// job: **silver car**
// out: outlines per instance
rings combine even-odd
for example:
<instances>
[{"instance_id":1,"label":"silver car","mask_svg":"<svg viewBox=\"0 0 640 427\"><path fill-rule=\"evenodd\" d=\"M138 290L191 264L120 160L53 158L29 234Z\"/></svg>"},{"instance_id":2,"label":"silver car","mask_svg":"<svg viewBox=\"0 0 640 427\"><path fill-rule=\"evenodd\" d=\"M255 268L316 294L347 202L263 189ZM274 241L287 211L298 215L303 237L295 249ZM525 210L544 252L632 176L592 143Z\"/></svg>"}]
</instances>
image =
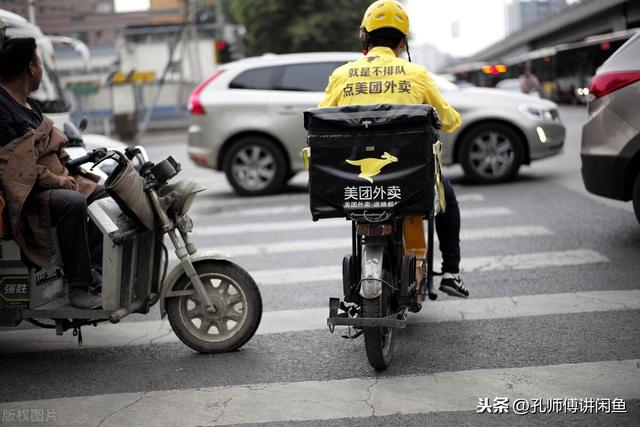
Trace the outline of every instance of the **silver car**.
<instances>
[{"instance_id":1,"label":"silver car","mask_svg":"<svg viewBox=\"0 0 640 427\"><path fill-rule=\"evenodd\" d=\"M601 196L624 201L632 200L636 216L640 223L640 60L640 33L637 33L614 53L598 70L589 87L590 99L588 106L588 120L582 130L582 175L587 191Z\"/></svg>"},{"instance_id":2,"label":"silver car","mask_svg":"<svg viewBox=\"0 0 640 427\"><path fill-rule=\"evenodd\" d=\"M316 106L321 99L330 74L337 67L361 56L353 53L311 53L305 54L270 55L242 60L224 66L194 91L189 102L192 120L189 132L189 155L195 164L224 172L233 188L241 195L258 195L276 192L282 188L288 179L304 168L300 153L306 145L306 132L303 126L302 113L305 109ZM493 89L469 88L461 89L442 78L434 76L443 95L462 115L463 124L456 133L440 135L445 147L444 160L447 164L460 163L470 180L485 183L501 182L515 177L521 165L560 153L563 147L565 132L554 103L522 94L504 92Z\"/></svg>"}]
</instances>

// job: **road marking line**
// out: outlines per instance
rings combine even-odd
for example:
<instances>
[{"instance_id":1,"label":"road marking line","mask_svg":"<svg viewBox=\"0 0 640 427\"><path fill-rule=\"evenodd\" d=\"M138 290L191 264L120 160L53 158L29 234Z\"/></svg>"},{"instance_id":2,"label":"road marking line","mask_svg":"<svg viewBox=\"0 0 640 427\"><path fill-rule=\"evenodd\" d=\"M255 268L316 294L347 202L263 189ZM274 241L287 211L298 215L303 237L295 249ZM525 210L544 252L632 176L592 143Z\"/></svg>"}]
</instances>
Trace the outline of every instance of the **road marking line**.
<instances>
[{"instance_id":1,"label":"road marking line","mask_svg":"<svg viewBox=\"0 0 640 427\"><path fill-rule=\"evenodd\" d=\"M554 235L555 233L545 227L536 225L532 225L530 226L511 226L492 227L473 229L462 229L460 235L461 241L490 239L497 239L519 237L529 237Z\"/></svg>"},{"instance_id":2,"label":"road marking line","mask_svg":"<svg viewBox=\"0 0 640 427\"><path fill-rule=\"evenodd\" d=\"M640 310L640 289L627 291L593 291L573 293L526 295L509 297L470 299L447 299L425 304L422 312L408 316L410 324L452 322L476 320L515 319L525 317L613 311ZM125 322L117 325L100 324L96 327L84 328L83 347L87 348L158 344L178 342L178 338L173 333L167 319L151 321ZM78 349L77 340L69 332L62 336L56 336L52 330L30 329L28 330L5 330L0 333L0 353L11 353ZM257 334L262 335L319 330L327 329L328 307L265 312Z\"/></svg>"},{"instance_id":3,"label":"road marking line","mask_svg":"<svg viewBox=\"0 0 640 427\"><path fill-rule=\"evenodd\" d=\"M269 222L243 223L206 226L202 226L196 221L194 228L194 235L205 235L209 236L218 235L227 235L249 233L271 232L301 230L311 230L331 228L349 228L351 223L342 218L321 220L314 223L310 218L308 220ZM461 211L461 217L465 219L513 215L512 211L504 207L465 209ZM212 216L206 219L214 221L216 217Z\"/></svg>"},{"instance_id":4,"label":"road marking line","mask_svg":"<svg viewBox=\"0 0 640 427\"><path fill-rule=\"evenodd\" d=\"M500 256L463 258L461 265L462 271L467 273L472 272L496 271L505 270L522 270L563 266L572 266L608 262L608 258L592 250L579 250L531 253ZM275 285L305 283L323 281L342 280L342 267L338 265L327 266L249 271L259 285Z\"/></svg>"},{"instance_id":5,"label":"road marking line","mask_svg":"<svg viewBox=\"0 0 640 427\"><path fill-rule=\"evenodd\" d=\"M226 254L232 257L284 253L303 252L325 250L342 249L347 250L351 244L351 238L335 238L333 239L321 239L307 240L289 241L267 244L233 245L235 246L217 247L203 248L203 252L210 251L215 251Z\"/></svg>"},{"instance_id":6,"label":"road marking line","mask_svg":"<svg viewBox=\"0 0 640 427\"><path fill-rule=\"evenodd\" d=\"M351 245L351 238L331 238L329 239L297 240L263 244L261 243L242 245L220 246L204 247L199 249L203 252L211 251L221 253L234 257L283 253L305 252L314 251L339 249L348 250ZM518 226L514 227L497 227L463 230L461 232L461 240L466 241L492 239L499 239L519 237L529 237L554 235L554 233L545 227L539 226ZM172 260L178 259L173 254Z\"/></svg>"},{"instance_id":7,"label":"road marking line","mask_svg":"<svg viewBox=\"0 0 640 427\"><path fill-rule=\"evenodd\" d=\"M335 281L342 280L342 265L335 265L316 267L307 267L283 269L263 270L249 272L259 286L291 284L298 284L325 281Z\"/></svg>"},{"instance_id":8,"label":"road marking line","mask_svg":"<svg viewBox=\"0 0 640 427\"><path fill-rule=\"evenodd\" d=\"M480 194L472 193L468 193L470 194L464 194L456 195L456 198L458 202L481 202L485 201L485 199L484 195Z\"/></svg>"},{"instance_id":9,"label":"road marking line","mask_svg":"<svg viewBox=\"0 0 640 427\"><path fill-rule=\"evenodd\" d=\"M275 206L261 207L242 209L225 211L215 214L215 218L242 217L267 216L290 215L290 214L307 213L309 212L309 206L307 202L306 204L282 206ZM465 194L457 197L459 202L481 202L485 200L484 196L481 194ZM193 218L202 218L198 215ZM252 198L247 201L251 202Z\"/></svg>"},{"instance_id":10,"label":"road marking line","mask_svg":"<svg viewBox=\"0 0 640 427\"><path fill-rule=\"evenodd\" d=\"M217 208L222 209L231 206L243 206L255 204L263 204L268 203L281 204L287 202L302 202L308 199L308 194L306 193L292 194L288 194L273 196L245 197L222 198L218 198L214 195L209 195L205 197L196 198L193 209L195 211L207 210L213 208Z\"/></svg>"},{"instance_id":11,"label":"road marking line","mask_svg":"<svg viewBox=\"0 0 640 427\"><path fill-rule=\"evenodd\" d=\"M569 250L567 251L545 252L521 254L490 257L483 257L469 258L462 261L462 270L470 272L476 271L511 270L522 270L563 266L572 266L597 263L608 262L608 258L598 252L590 250Z\"/></svg>"},{"instance_id":12,"label":"road marking line","mask_svg":"<svg viewBox=\"0 0 640 427\"><path fill-rule=\"evenodd\" d=\"M223 211L225 207L244 206L255 204L259 204L272 203L277 205L282 203L301 202L302 211L309 211L308 198L308 193L301 193L297 194L286 194L274 196L263 196L247 198L248 197L218 198L211 196L197 198L192 209L195 214L207 214L201 211L213 208L218 208ZM484 195L477 193L458 194L456 199L460 202L481 202L485 201ZM253 210L264 210L268 212L269 207L251 207L237 212L241 213L245 211L251 212ZM255 215L249 214L244 214L241 216L257 216L261 214L256 213ZM217 216L228 213L223 212L220 214L215 214ZM300 209L297 205L295 209ZM229 215L234 215L230 211ZM267 212L263 215L269 215ZM278 215L277 212L272 215Z\"/></svg>"},{"instance_id":13,"label":"road marking line","mask_svg":"<svg viewBox=\"0 0 640 427\"><path fill-rule=\"evenodd\" d=\"M307 213L309 212L309 205L293 205L291 206L275 206L256 208L243 209L241 210L225 211L215 215L216 218L239 217L268 216L286 215L290 214Z\"/></svg>"},{"instance_id":14,"label":"road marking line","mask_svg":"<svg viewBox=\"0 0 640 427\"><path fill-rule=\"evenodd\" d=\"M294 221L269 222L234 224L207 226L199 226L197 222L194 226L194 236L198 236L202 235L209 236L230 235L237 234L284 231L309 230L316 230L330 228L346 228L350 227L350 223L343 219L327 219L322 221L314 222L310 220Z\"/></svg>"},{"instance_id":15,"label":"road marking line","mask_svg":"<svg viewBox=\"0 0 640 427\"><path fill-rule=\"evenodd\" d=\"M513 215L515 213L508 208L502 207L495 207L491 208L475 208L471 209L467 208L460 210L461 218L465 219L478 218L490 217L503 216Z\"/></svg>"},{"instance_id":16,"label":"road marking line","mask_svg":"<svg viewBox=\"0 0 640 427\"><path fill-rule=\"evenodd\" d=\"M257 384L247 384L207 388L110 394L6 403L0 406L3 411L17 408L54 408L57 422L61 425L98 425L105 426L138 425L170 426L177 425L228 425L232 424L323 420L406 414L477 411L479 397L507 396L513 401L517 399L528 399L579 397L607 397L628 400L640 398L640 378L639 359L493 369L480 369L431 373L419 375ZM492 414L479 414L481 418Z\"/></svg>"}]
</instances>

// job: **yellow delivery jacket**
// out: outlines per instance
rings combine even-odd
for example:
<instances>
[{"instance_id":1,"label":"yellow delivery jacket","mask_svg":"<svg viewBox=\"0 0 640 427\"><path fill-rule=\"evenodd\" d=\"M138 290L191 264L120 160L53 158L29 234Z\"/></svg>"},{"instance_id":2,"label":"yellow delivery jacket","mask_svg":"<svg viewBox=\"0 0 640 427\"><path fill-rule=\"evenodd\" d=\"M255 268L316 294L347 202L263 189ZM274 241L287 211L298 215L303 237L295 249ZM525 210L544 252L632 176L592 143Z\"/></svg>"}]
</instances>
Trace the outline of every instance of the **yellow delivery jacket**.
<instances>
[{"instance_id":1,"label":"yellow delivery jacket","mask_svg":"<svg viewBox=\"0 0 640 427\"><path fill-rule=\"evenodd\" d=\"M356 105L384 104L427 104L433 106L439 114L443 132L452 132L460 126L461 120L459 113L445 101L426 68L396 57L392 49L384 47L373 47L364 58L348 63L336 69L330 77L323 100L319 103L318 107L326 107Z\"/></svg>"}]
</instances>

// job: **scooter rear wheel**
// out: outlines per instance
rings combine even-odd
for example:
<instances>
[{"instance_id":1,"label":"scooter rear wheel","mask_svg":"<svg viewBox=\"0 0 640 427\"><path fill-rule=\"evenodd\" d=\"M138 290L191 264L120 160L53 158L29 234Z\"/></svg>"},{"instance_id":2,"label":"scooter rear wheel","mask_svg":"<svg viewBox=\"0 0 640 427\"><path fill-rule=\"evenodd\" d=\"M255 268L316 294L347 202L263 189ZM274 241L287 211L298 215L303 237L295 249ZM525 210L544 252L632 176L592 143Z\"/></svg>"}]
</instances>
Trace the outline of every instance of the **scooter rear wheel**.
<instances>
[{"instance_id":1,"label":"scooter rear wheel","mask_svg":"<svg viewBox=\"0 0 640 427\"><path fill-rule=\"evenodd\" d=\"M183 343L201 353L219 353L233 351L245 344L255 333L261 320L262 310L262 301L257 285L251 276L242 268L228 261L211 261L196 263L195 268L206 289L215 309L214 314L207 313L203 304L196 294L171 298L167 299L167 314L173 331ZM174 287L175 291L193 289L191 282L185 274L179 280Z\"/></svg>"},{"instance_id":2,"label":"scooter rear wheel","mask_svg":"<svg viewBox=\"0 0 640 427\"><path fill-rule=\"evenodd\" d=\"M375 370L384 370L392 363L395 338L394 328L374 327L368 327L364 329L364 338L367 357L370 364ZM366 318L382 318L391 314L388 289L383 285L382 295L374 299L364 299L362 305L362 315ZM388 283L388 275L385 274L385 279Z\"/></svg>"}]
</instances>

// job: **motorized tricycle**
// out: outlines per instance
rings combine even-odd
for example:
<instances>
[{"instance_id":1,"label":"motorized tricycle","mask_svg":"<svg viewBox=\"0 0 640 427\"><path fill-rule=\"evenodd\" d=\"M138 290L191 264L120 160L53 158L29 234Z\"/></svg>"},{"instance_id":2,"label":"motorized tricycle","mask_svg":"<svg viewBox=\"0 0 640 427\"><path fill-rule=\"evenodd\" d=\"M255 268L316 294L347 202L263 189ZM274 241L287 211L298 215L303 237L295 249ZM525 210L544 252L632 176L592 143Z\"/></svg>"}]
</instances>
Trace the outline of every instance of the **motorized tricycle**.
<instances>
[{"instance_id":1,"label":"motorized tricycle","mask_svg":"<svg viewBox=\"0 0 640 427\"><path fill-rule=\"evenodd\" d=\"M102 308L95 310L83 310L71 306L67 300L62 265L59 255L52 262L52 268L44 269L25 264L19 248L12 240L4 217L0 229L0 302L0 326L13 327L25 320L37 326L55 329L58 335L71 328L81 339L80 327L106 321L117 323L131 313L148 313L153 305L159 302L162 317L168 316L172 329L181 341L198 352L213 353L232 351L246 343L254 334L261 320L262 304L260 292L254 280L244 269L214 253L198 253L190 235L194 227L188 213L198 192L206 188L191 180L168 183L182 170L172 156L156 164L150 162L143 147L137 146L122 152L99 149L70 161L66 167L71 170L85 163L98 164L106 159L113 159L117 164L104 184L111 197L98 200L88 207L89 215L103 235L102 284ZM163 240L167 235L180 263L168 272L169 255ZM132 165L131 159L139 157L144 163L138 172Z\"/></svg>"},{"instance_id":2,"label":"motorized tricycle","mask_svg":"<svg viewBox=\"0 0 640 427\"><path fill-rule=\"evenodd\" d=\"M330 298L328 324L331 333L337 325L349 326L349 333L343 337L355 339L363 334L368 360L375 369L385 369L392 361L397 328L406 328L408 312L419 312L427 296L433 301L438 297L433 288L433 248L434 214L442 205L439 182L438 139L439 120L436 111L429 105L376 105L311 109L305 112L305 125L308 131L309 150L303 153L309 168L309 181L311 213L314 220L342 216L352 223L352 253L343 258L343 298ZM423 219L428 220L426 243Z\"/></svg>"}]
</instances>

